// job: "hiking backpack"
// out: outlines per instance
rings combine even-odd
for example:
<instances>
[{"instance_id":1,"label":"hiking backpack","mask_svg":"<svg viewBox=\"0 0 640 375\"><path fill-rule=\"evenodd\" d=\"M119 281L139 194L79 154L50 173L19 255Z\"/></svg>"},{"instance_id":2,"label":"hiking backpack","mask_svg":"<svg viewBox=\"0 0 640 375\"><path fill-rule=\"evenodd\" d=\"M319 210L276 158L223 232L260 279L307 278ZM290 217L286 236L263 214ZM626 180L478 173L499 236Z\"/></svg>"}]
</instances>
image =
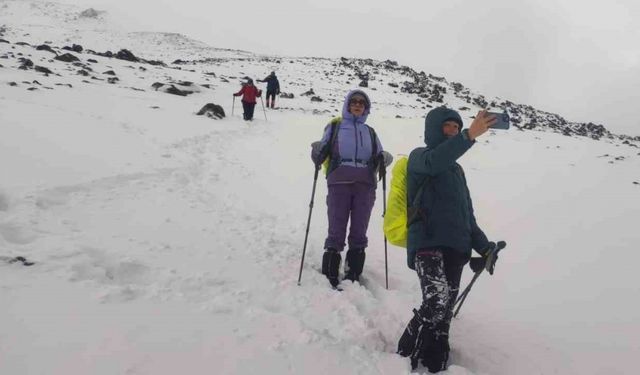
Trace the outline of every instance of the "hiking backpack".
<instances>
[{"instance_id":1,"label":"hiking backpack","mask_svg":"<svg viewBox=\"0 0 640 375\"><path fill-rule=\"evenodd\" d=\"M387 208L384 216L383 229L385 235L388 241L392 244L406 249L407 245L408 227L415 222L421 220L426 220L426 214L420 207L421 199L423 191L429 180L429 176L425 177L419 186L416 195L409 206L407 191L407 175L408 157L404 156L397 160L392 170L392 175L389 194L387 201Z\"/></svg>"}]
</instances>

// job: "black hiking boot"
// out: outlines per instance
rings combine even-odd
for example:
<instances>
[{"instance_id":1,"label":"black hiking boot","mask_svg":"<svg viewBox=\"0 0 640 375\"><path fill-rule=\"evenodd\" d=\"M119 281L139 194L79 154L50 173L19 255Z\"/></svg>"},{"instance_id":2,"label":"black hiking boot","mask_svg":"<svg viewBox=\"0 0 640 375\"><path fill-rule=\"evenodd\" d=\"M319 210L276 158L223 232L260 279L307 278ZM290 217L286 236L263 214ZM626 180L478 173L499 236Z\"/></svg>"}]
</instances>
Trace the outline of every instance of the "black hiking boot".
<instances>
[{"instance_id":1,"label":"black hiking boot","mask_svg":"<svg viewBox=\"0 0 640 375\"><path fill-rule=\"evenodd\" d=\"M359 277L363 270L365 259L365 253L364 248L357 248L353 249L350 249L347 251L345 265L345 275L344 279L352 281L352 282L359 281Z\"/></svg>"},{"instance_id":2,"label":"black hiking boot","mask_svg":"<svg viewBox=\"0 0 640 375\"><path fill-rule=\"evenodd\" d=\"M426 322L418 310L414 309L414 315L407 325L399 341L398 345L397 354L402 356L407 357L414 355L421 331Z\"/></svg>"},{"instance_id":3,"label":"black hiking boot","mask_svg":"<svg viewBox=\"0 0 640 375\"><path fill-rule=\"evenodd\" d=\"M420 356L423 366L427 367L430 373L435 373L446 370L449 356L450 348L448 340L448 335L442 335L438 336L436 331L436 335L429 340L425 340L423 344L422 352Z\"/></svg>"},{"instance_id":4,"label":"black hiking boot","mask_svg":"<svg viewBox=\"0 0 640 375\"><path fill-rule=\"evenodd\" d=\"M332 248L328 248L323 254L322 267L322 272L327 278L332 286L332 287L336 288L339 283L339 271L341 260L341 254L337 250Z\"/></svg>"}]
</instances>

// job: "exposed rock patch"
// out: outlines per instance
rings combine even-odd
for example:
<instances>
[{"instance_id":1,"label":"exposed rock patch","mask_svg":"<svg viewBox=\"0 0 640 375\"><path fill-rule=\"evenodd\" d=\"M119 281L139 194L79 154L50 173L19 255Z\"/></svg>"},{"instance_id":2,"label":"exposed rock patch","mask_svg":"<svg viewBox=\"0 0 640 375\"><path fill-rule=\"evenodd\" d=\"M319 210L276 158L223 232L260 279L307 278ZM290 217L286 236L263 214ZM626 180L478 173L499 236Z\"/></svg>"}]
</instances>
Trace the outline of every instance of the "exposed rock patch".
<instances>
[{"instance_id":1,"label":"exposed rock patch","mask_svg":"<svg viewBox=\"0 0 640 375\"><path fill-rule=\"evenodd\" d=\"M212 103L208 103L199 110L201 111L198 111L197 115L205 115L210 118L217 119L221 119L225 117L225 113L223 108L219 105L217 105Z\"/></svg>"},{"instance_id":2,"label":"exposed rock patch","mask_svg":"<svg viewBox=\"0 0 640 375\"><path fill-rule=\"evenodd\" d=\"M70 53L65 53L65 54L57 56L53 59L60 61L67 62L75 62L80 61L80 59L74 55Z\"/></svg>"}]
</instances>

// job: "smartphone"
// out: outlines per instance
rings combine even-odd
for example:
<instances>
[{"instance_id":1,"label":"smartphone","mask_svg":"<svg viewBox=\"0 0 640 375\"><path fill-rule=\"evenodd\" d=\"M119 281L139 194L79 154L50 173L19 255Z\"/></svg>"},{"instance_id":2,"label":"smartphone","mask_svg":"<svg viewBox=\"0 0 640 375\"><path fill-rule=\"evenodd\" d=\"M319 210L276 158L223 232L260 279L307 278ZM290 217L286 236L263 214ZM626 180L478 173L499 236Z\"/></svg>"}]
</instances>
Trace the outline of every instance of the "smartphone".
<instances>
[{"instance_id":1,"label":"smartphone","mask_svg":"<svg viewBox=\"0 0 640 375\"><path fill-rule=\"evenodd\" d=\"M494 124L489 127L492 129L505 129L503 130L509 129L509 115L505 112L501 113L495 112L487 112L488 115L494 115L497 121Z\"/></svg>"}]
</instances>

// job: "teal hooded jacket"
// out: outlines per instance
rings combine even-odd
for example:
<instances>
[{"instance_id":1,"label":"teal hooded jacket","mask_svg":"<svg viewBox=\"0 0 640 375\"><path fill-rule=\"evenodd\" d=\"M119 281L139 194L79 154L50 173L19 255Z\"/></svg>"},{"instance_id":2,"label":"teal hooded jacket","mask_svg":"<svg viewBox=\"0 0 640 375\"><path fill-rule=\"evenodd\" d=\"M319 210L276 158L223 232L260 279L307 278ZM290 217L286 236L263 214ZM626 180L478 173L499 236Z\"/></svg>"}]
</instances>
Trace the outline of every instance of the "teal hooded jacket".
<instances>
[{"instance_id":1,"label":"teal hooded jacket","mask_svg":"<svg viewBox=\"0 0 640 375\"><path fill-rule=\"evenodd\" d=\"M425 142L427 146L414 149L409 156L407 171L407 194L408 204L412 204L422 182L426 180L418 205L422 211L421 219L412 223L408 228L407 249L407 259L409 268L414 269L415 256L418 250L437 247L459 252L470 258L472 248L481 253L489 246L487 238L476 222L471 199L463 169L456 161L476 142L470 140L465 132L462 132L463 124L461 117L456 111L439 106L428 113L425 120ZM446 120L453 120L460 125L461 133L448 139L443 133L442 126Z\"/></svg>"}]
</instances>

